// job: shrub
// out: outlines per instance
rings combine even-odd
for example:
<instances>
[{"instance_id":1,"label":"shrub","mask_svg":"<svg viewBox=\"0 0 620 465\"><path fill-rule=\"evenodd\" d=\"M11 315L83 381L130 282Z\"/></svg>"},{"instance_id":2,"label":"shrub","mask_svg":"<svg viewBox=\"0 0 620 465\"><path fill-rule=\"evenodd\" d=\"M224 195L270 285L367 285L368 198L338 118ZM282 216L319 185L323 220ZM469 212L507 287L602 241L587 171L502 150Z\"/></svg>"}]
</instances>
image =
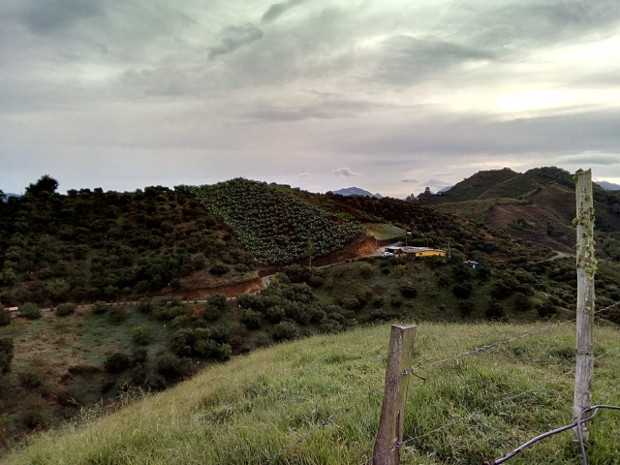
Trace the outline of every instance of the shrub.
<instances>
[{"instance_id":1,"label":"shrub","mask_svg":"<svg viewBox=\"0 0 620 465\"><path fill-rule=\"evenodd\" d=\"M253 294L243 294L237 299L238 304L241 308L250 309L261 311L266 307L265 303L265 299L260 296Z\"/></svg>"},{"instance_id":2,"label":"shrub","mask_svg":"<svg viewBox=\"0 0 620 465\"><path fill-rule=\"evenodd\" d=\"M396 295L392 295L390 298L390 306L393 308L397 309L401 307L403 303L402 297L401 299L400 296Z\"/></svg>"},{"instance_id":3,"label":"shrub","mask_svg":"<svg viewBox=\"0 0 620 465\"><path fill-rule=\"evenodd\" d=\"M409 284L404 284L400 286L400 292L403 297L409 299L417 297L417 290L413 285Z\"/></svg>"},{"instance_id":4,"label":"shrub","mask_svg":"<svg viewBox=\"0 0 620 465\"><path fill-rule=\"evenodd\" d=\"M179 317L186 316L188 312L186 307L183 304L169 303L163 306L155 308L153 315L158 321L164 322L171 321Z\"/></svg>"},{"instance_id":5,"label":"shrub","mask_svg":"<svg viewBox=\"0 0 620 465\"><path fill-rule=\"evenodd\" d=\"M204 310L204 318L209 321L215 321L229 311L229 305L225 296L221 295L213 295L208 298Z\"/></svg>"},{"instance_id":6,"label":"shrub","mask_svg":"<svg viewBox=\"0 0 620 465\"><path fill-rule=\"evenodd\" d=\"M9 325L11 322L11 316L9 312L1 305L0 306L0 327Z\"/></svg>"},{"instance_id":7,"label":"shrub","mask_svg":"<svg viewBox=\"0 0 620 465\"><path fill-rule=\"evenodd\" d=\"M43 381L40 373L35 371L29 370L27 371L23 371L18 374L18 380L21 387L28 389L35 389L39 387L43 384Z\"/></svg>"},{"instance_id":8,"label":"shrub","mask_svg":"<svg viewBox=\"0 0 620 465\"><path fill-rule=\"evenodd\" d=\"M107 372L115 374L123 372L131 366L131 360L126 354L122 353L114 353L105 360L104 364L104 368Z\"/></svg>"},{"instance_id":9,"label":"shrub","mask_svg":"<svg viewBox=\"0 0 620 465\"><path fill-rule=\"evenodd\" d=\"M220 264L214 266L210 268L209 273L215 276L222 276L229 272L229 267L225 265Z\"/></svg>"},{"instance_id":10,"label":"shrub","mask_svg":"<svg viewBox=\"0 0 620 465\"><path fill-rule=\"evenodd\" d=\"M371 278L374 272L374 269L371 264L367 263L361 263L359 267L359 274L363 279L367 279Z\"/></svg>"},{"instance_id":11,"label":"shrub","mask_svg":"<svg viewBox=\"0 0 620 465\"><path fill-rule=\"evenodd\" d=\"M461 316L461 317L466 318L470 316L473 312L475 308L475 306L473 302L468 300L463 300L465 301L460 301L458 305L458 309Z\"/></svg>"},{"instance_id":12,"label":"shrub","mask_svg":"<svg viewBox=\"0 0 620 465\"><path fill-rule=\"evenodd\" d=\"M505 278L497 281L491 290L491 296L497 299L502 300L507 298L515 292L515 288L519 285L511 279Z\"/></svg>"},{"instance_id":13,"label":"shrub","mask_svg":"<svg viewBox=\"0 0 620 465\"><path fill-rule=\"evenodd\" d=\"M315 289L323 286L325 282L325 280L322 276L314 274L315 275L312 275L308 281L308 285Z\"/></svg>"},{"instance_id":14,"label":"shrub","mask_svg":"<svg viewBox=\"0 0 620 465\"><path fill-rule=\"evenodd\" d=\"M473 286L468 282L463 282L455 285L452 289L453 294L460 299L468 299L471 295L473 290Z\"/></svg>"},{"instance_id":15,"label":"shrub","mask_svg":"<svg viewBox=\"0 0 620 465\"><path fill-rule=\"evenodd\" d=\"M285 271L286 276L288 277L291 283L304 283L309 281L311 276L311 272L307 268L300 265L290 265Z\"/></svg>"},{"instance_id":16,"label":"shrub","mask_svg":"<svg viewBox=\"0 0 620 465\"><path fill-rule=\"evenodd\" d=\"M56 315L61 317L68 316L74 313L76 309L77 305L70 303L64 303L56 307L55 312Z\"/></svg>"},{"instance_id":17,"label":"shrub","mask_svg":"<svg viewBox=\"0 0 620 465\"><path fill-rule=\"evenodd\" d=\"M278 305L278 306L267 307L264 311L265 316L269 322L275 324L280 322L284 318L285 314L284 308Z\"/></svg>"},{"instance_id":18,"label":"shrub","mask_svg":"<svg viewBox=\"0 0 620 465\"><path fill-rule=\"evenodd\" d=\"M158 356L155 361L155 368L158 374L160 374L166 381L176 381L189 373L191 369L187 362L184 361L173 354L166 351Z\"/></svg>"},{"instance_id":19,"label":"shrub","mask_svg":"<svg viewBox=\"0 0 620 465\"><path fill-rule=\"evenodd\" d=\"M550 303L546 303L542 305L539 305L537 309L538 315L542 318L549 318L553 316L558 312L557 307Z\"/></svg>"},{"instance_id":20,"label":"shrub","mask_svg":"<svg viewBox=\"0 0 620 465\"><path fill-rule=\"evenodd\" d=\"M515 295L514 302L514 310L518 312L526 312L532 308L532 303L530 298L525 294L520 292Z\"/></svg>"},{"instance_id":21,"label":"shrub","mask_svg":"<svg viewBox=\"0 0 620 465\"><path fill-rule=\"evenodd\" d=\"M14 346L12 338L0 338L0 374L5 374L10 371L14 353Z\"/></svg>"},{"instance_id":22,"label":"shrub","mask_svg":"<svg viewBox=\"0 0 620 465\"><path fill-rule=\"evenodd\" d=\"M42 316L41 312L39 308L36 304L32 303L26 303L19 307L18 311L19 315L25 318L32 320L38 319Z\"/></svg>"},{"instance_id":23,"label":"shrub","mask_svg":"<svg viewBox=\"0 0 620 465\"><path fill-rule=\"evenodd\" d=\"M221 361L226 360L230 357L232 350L230 346L227 342L230 337L230 331L226 328L220 327L209 329L204 328L188 329L183 329L175 332L171 340L170 347L173 353L179 356L190 356Z\"/></svg>"},{"instance_id":24,"label":"shrub","mask_svg":"<svg viewBox=\"0 0 620 465\"><path fill-rule=\"evenodd\" d=\"M242 309L240 313L240 319L243 324L249 329L253 329L253 330L261 328L261 313L251 309Z\"/></svg>"},{"instance_id":25,"label":"shrub","mask_svg":"<svg viewBox=\"0 0 620 465\"><path fill-rule=\"evenodd\" d=\"M363 306L363 305L357 297L351 296L346 297L342 298L340 303L345 309L352 310L358 310L364 307Z\"/></svg>"},{"instance_id":26,"label":"shrub","mask_svg":"<svg viewBox=\"0 0 620 465\"><path fill-rule=\"evenodd\" d=\"M275 325L272 331L272 336L275 341L279 341L295 339L299 336L299 331L296 325L291 322L285 321L279 323Z\"/></svg>"},{"instance_id":27,"label":"shrub","mask_svg":"<svg viewBox=\"0 0 620 465\"><path fill-rule=\"evenodd\" d=\"M118 325L122 323L127 320L128 316L128 312L124 307L118 306L112 306L108 312L108 317L109 321L113 324Z\"/></svg>"},{"instance_id":28,"label":"shrub","mask_svg":"<svg viewBox=\"0 0 620 465\"><path fill-rule=\"evenodd\" d=\"M137 345L142 346L146 346L152 342L152 335L148 328L143 326L139 326L141 327L136 327L132 329L132 335L131 333L132 342Z\"/></svg>"},{"instance_id":29,"label":"shrub","mask_svg":"<svg viewBox=\"0 0 620 465\"><path fill-rule=\"evenodd\" d=\"M485 313L487 319L492 320L498 320L502 319L506 317L506 313L502 305L495 301L491 301L489 304Z\"/></svg>"}]
</instances>

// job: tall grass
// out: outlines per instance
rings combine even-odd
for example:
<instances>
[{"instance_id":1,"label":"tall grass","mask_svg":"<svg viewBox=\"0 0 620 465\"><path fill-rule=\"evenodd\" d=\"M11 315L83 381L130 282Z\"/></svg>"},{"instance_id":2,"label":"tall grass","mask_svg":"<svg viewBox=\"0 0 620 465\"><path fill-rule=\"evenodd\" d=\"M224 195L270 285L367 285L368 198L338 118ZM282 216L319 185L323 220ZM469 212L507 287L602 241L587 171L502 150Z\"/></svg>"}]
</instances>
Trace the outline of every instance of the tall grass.
<instances>
[{"instance_id":1,"label":"tall grass","mask_svg":"<svg viewBox=\"0 0 620 465\"><path fill-rule=\"evenodd\" d=\"M370 456L381 403L389 326L355 330L341 335L315 337L262 350L206 370L194 378L166 392L147 397L107 417L39 435L29 445L4 458L6 465L156 465L215 464L219 465L364 464ZM478 464L502 454L531 436L570 421L574 338L571 325L551 326L545 335L518 340L496 351L418 371L427 381L414 380L409 390L405 435L409 440L402 452L404 464ZM540 330L545 323L530 325L492 325L422 324L418 330L416 361L421 364L529 330ZM620 339L615 328L598 328L596 334L598 360L595 369L594 396L597 402L620 403L620 392L617 375L620 371ZM603 414L592 423L591 464L620 464L620 417ZM518 464L576 464L571 434L567 433L540 444L511 463Z\"/></svg>"}]
</instances>

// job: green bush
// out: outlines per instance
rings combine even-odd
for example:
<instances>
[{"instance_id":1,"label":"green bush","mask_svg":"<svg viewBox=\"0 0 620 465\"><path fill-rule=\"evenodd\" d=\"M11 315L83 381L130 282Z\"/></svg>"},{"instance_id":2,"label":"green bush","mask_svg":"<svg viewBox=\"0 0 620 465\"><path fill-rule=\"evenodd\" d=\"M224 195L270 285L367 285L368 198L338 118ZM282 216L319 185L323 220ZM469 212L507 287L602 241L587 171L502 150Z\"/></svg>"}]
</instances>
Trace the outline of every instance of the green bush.
<instances>
[{"instance_id":1,"label":"green bush","mask_svg":"<svg viewBox=\"0 0 620 465\"><path fill-rule=\"evenodd\" d=\"M37 305L33 303L26 303L19 307L18 312L19 315L25 318L32 320L38 319L42 317L41 311Z\"/></svg>"},{"instance_id":2,"label":"green bush","mask_svg":"<svg viewBox=\"0 0 620 465\"><path fill-rule=\"evenodd\" d=\"M506 318L506 313L502 305L495 301L491 301L488 306L485 313L487 319L492 320L500 320Z\"/></svg>"},{"instance_id":3,"label":"green bush","mask_svg":"<svg viewBox=\"0 0 620 465\"><path fill-rule=\"evenodd\" d=\"M14 354L14 344L12 338L0 338L0 375L8 373L10 371L13 358Z\"/></svg>"},{"instance_id":4,"label":"green bush","mask_svg":"<svg viewBox=\"0 0 620 465\"><path fill-rule=\"evenodd\" d=\"M400 291L401 295L405 298L410 299L417 297L417 289L411 284L407 283L400 286Z\"/></svg>"},{"instance_id":5,"label":"green bush","mask_svg":"<svg viewBox=\"0 0 620 465\"><path fill-rule=\"evenodd\" d=\"M131 366L131 360L126 354L122 353L114 353L105 360L104 365L104 369L109 373L117 374L123 372Z\"/></svg>"},{"instance_id":6,"label":"green bush","mask_svg":"<svg viewBox=\"0 0 620 465\"><path fill-rule=\"evenodd\" d=\"M229 267L225 265L220 264L214 266L210 268L209 273L215 276L222 276L228 273L230 269L229 268Z\"/></svg>"},{"instance_id":7,"label":"green bush","mask_svg":"<svg viewBox=\"0 0 620 465\"><path fill-rule=\"evenodd\" d=\"M132 329L131 337L133 343L140 346L144 346L149 345L152 341L152 334L150 330L143 326L139 326L141 327L136 327Z\"/></svg>"},{"instance_id":8,"label":"green bush","mask_svg":"<svg viewBox=\"0 0 620 465\"><path fill-rule=\"evenodd\" d=\"M229 308L229 305L225 296L223 295L213 295L208 298L204 308L204 318L208 321L216 321L228 312Z\"/></svg>"},{"instance_id":9,"label":"green bush","mask_svg":"<svg viewBox=\"0 0 620 465\"><path fill-rule=\"evenodd\" d=\"M11 322L11 316L9 311L5 309L1 304L0 306L0 327L9 325Z\"/></svg>"},{"instance_id":10,"label":"green bush","mask_svg":"<svg viewBox=\"0 0 620 465\"><path fill-rule=\"evenodd\" d=\"M154 305L151 301L145 300L139 302L136 308L136 310L143 314L148 315L152 314L153 313Z\"/></svg>"},{"instance_id":11,"label":"green bush","mask_svg":"<svg viewBox=\"0 0 620 465\"><path fill-rule=\"evenodd\" d=\"M530 298L525 294L520 292L515 295L514 300L514 310L518 312L525 312L532 309L532 303Z\"/></svg>"},{"instance_id":12,"label":"green bush","mask_svg":"<svg viewBox=\"0 0 620 465\"><path fill-rule=\"evenodd\" d=\"M74 313L77 307L75 304L71 303L64 303L56 307L55 312L56 316L63 317L68 316Z\"/></svg>"},{"instance_id":13,"label":"green bush","mask_svg":"<svg viewBox=\"0 0 620 465\"><path fill-rule=\"evenodd\" d=\"M466 318L470 316L473 312L475 308L475 306L473 302L468 300L463 300L458 303L458 309L461 316L461 317Z\"/></svg>"},{"instance_id":14,"label":"green bush","mask_svg":"<svg viewBox=\"0 0 620 465\"><path fill-rule=\"evenodd\" d=\"M171 353L167 352L161 354L155 359L154 363L157 373L164 377L166 381L176 381L187 375L191 370L191 368L187 362Z\"/></svg>"},{"instance_id":15,"label":"green bush","mask_svg":"<svg viewBox=\"0 0 620 465\"><path fill-rule=\"evenodd\" d=\"M262 322L261 313L251 309L241 309L240 316L240 321L249 329L255 330L260 328Z\"/></svg>"},{"instance_id":16,"label":"green bush","mask_svg":"<svg viewBox=\"0 0 620 465\"><path fill-rule=\"evenodd\" d=\"M472 283L467 282L463 282L455 285L452 289L454 296L458 298L463 300L467 299L471 296L473 289Z\"/></svg>"},{"instance_id":17,"label":"green bush","mask_svg":"<svg viewBox=\"0 0 620 465\"><path fill-rule=\"evenodd\" d=\"M274 326L272 330L272 336L275 341L279 341L295 339L299 336L299 331L297 327L293 322L283 321Z\"/></svg>"}]
</instances>

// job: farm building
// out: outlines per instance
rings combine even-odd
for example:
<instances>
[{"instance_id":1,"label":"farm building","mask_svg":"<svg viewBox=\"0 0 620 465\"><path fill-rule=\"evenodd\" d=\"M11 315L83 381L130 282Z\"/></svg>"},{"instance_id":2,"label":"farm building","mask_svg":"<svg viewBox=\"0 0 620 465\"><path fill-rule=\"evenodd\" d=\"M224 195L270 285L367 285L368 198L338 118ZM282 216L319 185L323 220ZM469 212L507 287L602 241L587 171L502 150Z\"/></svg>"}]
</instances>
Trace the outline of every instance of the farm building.
<instances>
[{"instance_id":1,"label":"farm building","mask_svg":"<svg viewBox=\"0 0 620 465\"><path fill-rule=\"evenodd\" d=\"M445 250L426 247L397 246L385 247L385 251L394 255L408 255L416 257L429 257L436 256L445 257L447 254Z\"/></svg>"}]
</instances>

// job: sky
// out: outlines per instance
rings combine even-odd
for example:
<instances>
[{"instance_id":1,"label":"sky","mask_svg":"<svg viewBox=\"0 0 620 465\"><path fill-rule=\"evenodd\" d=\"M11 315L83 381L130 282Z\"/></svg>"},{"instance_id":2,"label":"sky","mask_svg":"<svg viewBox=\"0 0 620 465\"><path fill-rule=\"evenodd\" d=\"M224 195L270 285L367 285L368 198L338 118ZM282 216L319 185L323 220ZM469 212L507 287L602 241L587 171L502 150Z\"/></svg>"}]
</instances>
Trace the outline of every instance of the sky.
<instances>
[{"instance_id":1,"label":"sky","mask_svg":"<svg viewBox=\"0 0 620 465\"><path fill-rule=\"evenodd\" d=\"M479 170L508 167L521 171L538 166L556 165L571 171L590 166L596 179L620 182L620 2L616 0L287 0L276 2L272 0L1 0L0 5L0 190L18 193L46 172L59 180L62 190L84 187L130 190L149 185L207 184L239 176L294 185L314 192L354 186L397 197L452 185Z\"/></svg>"}]
</instances>

